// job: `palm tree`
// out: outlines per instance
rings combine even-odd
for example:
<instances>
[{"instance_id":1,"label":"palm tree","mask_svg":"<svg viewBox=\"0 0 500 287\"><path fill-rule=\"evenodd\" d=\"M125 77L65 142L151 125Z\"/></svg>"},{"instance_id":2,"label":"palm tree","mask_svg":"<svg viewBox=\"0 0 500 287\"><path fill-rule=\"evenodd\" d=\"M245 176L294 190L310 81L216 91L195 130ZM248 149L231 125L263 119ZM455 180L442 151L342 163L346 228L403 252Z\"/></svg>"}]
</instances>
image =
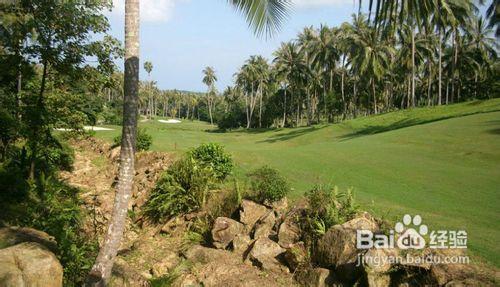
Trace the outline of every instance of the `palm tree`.
<instances>
[{"instance_id":1,"label":"palm tree","mask_svg":"<svg viewBox=\"0 0 500 287\"><path fill-rule=\"evenodd\" d=\"M326 82L326 78L329 77L329 81L330 87L329 92L332 92L333 88L333 76L336 62L340 59L340 53L337 46L334 38L335 34L329 27L325 25L321 25L317 37L314 37L312 42L311 47L313 58L313 63L315 67L319 68L321 72L325 79L323 82ZM326 113L326 95L327 85L323 83L323 112ZM345 101L344 94L342 88L342 97L344 104L344 114L345 112Z\"/></svg>"},{"instance_id":2,"label":"palm tree","mask_svg":"<svg viewBox=\"0 0 500 287\"><path fill-rule=\"evenodd\" d=\"M306 27L298 36L298 41L299 47L304 56L306 67L305 75L310 75L313 68L312 65L313 56L311 55L313 42L317 36L315 30L311 27ZM306 99L307 115L307 126L311 125L311 111L312 107L311 106L310 81L306 81L305 84Z\"/></svg>"},{"instance_id":3,"label":"palm tree","mask_svg":"<svg viewBox=\"0 0 500 287\"><path fill-rule=\"evenodd\" d=\"M117 189L113 211L103 245L102 245L95 263L90 273L87 281L89 286L105 286L109 280L114 261L119 247L125 225L128 203L132 193L133 178L135 173L134 166L136 132L137 120L137 108L139 77L139 27L140 23L139 10L139 0L126 0L125 5L125 62L124 85L124 102L122 139L120 157L120 165ZM278 30L283 20L287 15L287 11L290 5L290 1L270 0L228 0L228 2L244 15L247 21L257 35L264 33L269 35Z\"/></svg>"},{"instance_id":4,"label":"palm tree","mask_svg":"<svg viewBox=\"0 0 500 287\"><path fill-rule=\"evenodd\" d=\"M288 42L286 43L282 43L279 49L274 53L275 59L273 60L277 73L286 80L291 92L290 102L292 105L295 96L298 108L301 102L299 93L305 81L305 74L307 71L307 66L303 54L299 49L298 45L293 42ZM286 103L285 101L284 110L284 124L286 120ZM297 119L296 124L298 125L299 110L297 113ZM286 88L285 91L285 95L284 99L286 100Z\"/></svg>"},{"instance_id":5,"label":"palm tree","mask_svg":"<svg viewBox=\"0 0 500 287\"><path fill-rule=\"evenodd\" d=\"M153 107L152 94L151 96L152 90L152 85L150 77L153 67L152 63L150 61L146 61L143 66L148 75L148 77L150 81L148 85L146 86L148 93L148 105L149 117L151 120L153 112Z\"/></svg>"},{"instance_id":6,"label":"palm tree","mask_svg":"<svg viewBox=\"0 0 500 287\"><path fill-rule=\"evenodd\" d=\"M215 72L215 70L211 67L207 67L202 71L204 75L202 82L208 87L206 88L208 88L206 96L208 109L209 109L209 115L211 124L213 124L213 122L212 111L215 98L216 91L214 86L217 79Z\"/></svg>"},{"instance_id":7,"label":"palm tree","mask_svg":"<svg viewBox=\"0 0 500 287\"><path fill-rule=\"evenodd\" d=\"M350 62L355 72L370 79L372 94L374 114L378 113L376 90L376 84L382 77L389 64L390 56L393 52L393 49L387 44L385 40L381 39L376 29L364 24L355 26L350 36L350 40L352 47L350 53ZM355 20L354 23L362 21L362 19Z\"/></svg>"}]
</instances>

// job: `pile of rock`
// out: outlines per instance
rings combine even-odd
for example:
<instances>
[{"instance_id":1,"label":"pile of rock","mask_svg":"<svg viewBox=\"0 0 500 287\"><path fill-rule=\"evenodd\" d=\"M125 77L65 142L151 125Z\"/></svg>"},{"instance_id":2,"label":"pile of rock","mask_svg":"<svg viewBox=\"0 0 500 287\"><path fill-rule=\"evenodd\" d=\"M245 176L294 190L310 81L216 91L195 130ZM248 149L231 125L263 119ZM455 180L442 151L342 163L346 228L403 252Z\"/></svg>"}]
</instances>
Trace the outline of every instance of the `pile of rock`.
<instances>
[{"instance_id":1,"label":"pile of rock","mask_svg":"<svg viewBox=\"0 0 500 287\"><path fill-rule=\"evenodd\" d=\"M213 245L216 249L229 251L246 264L256 266L265 272L284 273L293 273L295 282L303 286L348 286L356 284L366 286L391 286L412 285L454 286L476 284L484 285L493 284L477 275L479 273L470 265L459 264L449 265L418 265L402 263L395 263L390 260L384 260L391 256L394 258L404 252L397 249L375 249L365 250L356 248L356 238L357 230L370 230L375 234L380 232L378 221L369 214L365 212L346 222L332 227L318 240L313 248L308 247L301 240L304 234L300 227L307 213L307 206L303 204L296 205L286 213L286 200L274 205L263 205L243 199L238 220L224 217L216 218L212 231ZM448 251L424 249L417 256L445 256ZM373 260L360 260L364 256ZM376 262L381 264L369 263Z\"/></svg>"}]
</instances>

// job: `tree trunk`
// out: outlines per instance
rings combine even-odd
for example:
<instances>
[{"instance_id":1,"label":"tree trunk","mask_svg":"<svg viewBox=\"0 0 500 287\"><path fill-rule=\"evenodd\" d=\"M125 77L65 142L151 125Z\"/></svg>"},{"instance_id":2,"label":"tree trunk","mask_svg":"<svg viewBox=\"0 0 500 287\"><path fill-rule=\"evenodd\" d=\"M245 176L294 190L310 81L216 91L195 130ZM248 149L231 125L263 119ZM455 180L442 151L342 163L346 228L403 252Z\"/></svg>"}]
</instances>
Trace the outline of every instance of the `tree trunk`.
<instances>
[{"instance_id":1,"label":"tree trunk","mask_svg":"<svg viewBox=\"0 0 500 287\"><path fill-rule=\"evenodd\" d=\"M115 196L113 212L108 227L103 244L100 249L97 259L87 279L87 286L105 286L109 280L114 262L122 237L126 221L128 204L132 193L132 189L134 173L136 132L137 126L137 109L139 82L139 0L126 0L125 9L125 57L124 90L123 121L122 136L118 182Z\"/></svg>"},{"instance_id":2,"label":"tree trunk","mask_svg":"<svg viewBox=\"0 0 500 287\"><path fill-rule=\"evenodd\" d=\"M431 91L432 81L432 77L431 63L429 60L428 67L429 71L428 88L427 96L428 100L428 106L431 106Z\"/></svg>"},{"instance_id":3,"label":"tree trunk","mask_svg":"<svg viewBox=\"0 0 500 287\"><path fill-rule=\"evenodd\" d=\"M411 29L412 50L412 70L411 89L411 95L412 107L415 107L415 63L415 35L413 27Z\"/></svg>"},{"instance_id":4,"label":"tree trunk","mask_svg":"<svg viewBox=\"0 0 500 287\"><path fill-rule=\"evenodd\" d=\"M438 28L439 32L439 38L438 57L438 105L441 105L442 103L442 29L440 28Z\"/></svg>"},{"instance_id":5,"label":"tree trunk","mask_svg":"<svg viewBox=\"0 0 500 287\"><path fill-rule=\"evenodd\" d=\"M284 129L286 122L286 87L284 90L284 99L283 114L283 121L282 126Z\"/></svg>"},{"instance_id":6,"label":"tree trunk","mask_svg":"<svg viewBox=\"0 0 500 287\"><path fill-rule=\"evenodd\" d=\"M376 114L378 113L377 106L376 94L375 85L375 81L376 80L372 79L372 85L373 99L374 109L374 113Z\"/></svg>"}]
</instances>

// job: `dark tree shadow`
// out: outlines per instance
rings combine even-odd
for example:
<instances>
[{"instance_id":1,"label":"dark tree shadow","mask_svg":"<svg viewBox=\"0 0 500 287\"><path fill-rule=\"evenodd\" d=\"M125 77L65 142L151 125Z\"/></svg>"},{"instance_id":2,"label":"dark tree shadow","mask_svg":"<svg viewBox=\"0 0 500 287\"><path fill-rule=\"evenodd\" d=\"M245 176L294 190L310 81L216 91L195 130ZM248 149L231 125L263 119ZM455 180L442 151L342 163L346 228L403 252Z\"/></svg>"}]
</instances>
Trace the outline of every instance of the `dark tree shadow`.
<instances>
[{"instance_id":1,"label":"dark tree shadow","mask_svg":"<svg viewBox=\"0 0 500 287\"><path fill-rule=\"evenodd\" d=\"M412 126L421 125L439 121L455 118L478 114L494 112L498 112L498 110L492 110L494 111L480 112L475 112L464 114L445 116L437 118L431 119L406 119L400 120L390 124L384 125L374 125L365 127L348 134L339 137L343 140L347 140L358 137L363 136L376 134L395 130Z\"/></svg>"},{"instance_id":2,"label":"dark tree shadow","mask_svg":"<svg viewBox=\"0 0 500 287\"><path fill-rule=\"evenodd\" d=\"M274 143L280 141L285 141L305 135L322 129L326 127L327 126L311 126L311 127L296 129L289 131L291 132L274 135L264 140L258 142L261 143Z\"/></svg>"}]
</instances>

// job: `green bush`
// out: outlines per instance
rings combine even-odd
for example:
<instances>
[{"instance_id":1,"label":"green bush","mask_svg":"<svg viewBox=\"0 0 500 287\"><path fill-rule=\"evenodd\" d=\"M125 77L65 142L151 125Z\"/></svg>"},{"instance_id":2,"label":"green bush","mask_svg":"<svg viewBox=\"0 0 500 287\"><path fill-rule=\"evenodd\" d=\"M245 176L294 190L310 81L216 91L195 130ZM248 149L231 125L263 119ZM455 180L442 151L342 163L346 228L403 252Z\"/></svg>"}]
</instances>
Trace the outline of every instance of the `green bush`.
<instances>
[{"instance_id":1,"label":"green bush","mask_svg":"<svg viewBox=\"0 0 500 287\"><path fill-rule=\"evenodd\" d=\"M289 183L287 181L277 170L268 166L264 166L257 169L250 173L249 176L251 180L251 197L258 202L263 203L270 202L274 202L279 200L286 196L290 189Z\"/></svg>"},{"instance_id":2,"label":"green bush","mask_svg":"<svg viewBox=\"0 0 500 287\"><path fill-rule=\"evenodd\" d=\"M177 215L194 211L202 208L206 201L207 194L215 179L212 169L200 166L198 162L190 156L186 156L173 164L160 179L153 190L147 203L146 203L144 211L146 215L155 221L160 221L165 220Z\"/></svg>"},{"instance_id":3,"label":"green bush","mask_svg":"<svg viewBox=\"0 0 500 287\"><path fill-rule=\"evenodd\" d=\"M305 194L309 204L308 213L308 219L309 229L319 235L323 234L327 230L332 226L337 224L341 224L353 218L357 211L357 206L355 205L353 195L351 190L347 190L346 192L339 192L337 187L333 187L326 185L317 185Z\"/></svg>"},{"instance_id":4,"label":"green bush","mask_svg":"<svg viewBox=\"0 0 500 287\"><path fill-rule=\"evenodd\" d=\"M139 129L137 130L136 143L136 150L139 151L145 151L149 150L152 144L152 136L147 133L145 129ZM114 143L114 145L112 146L116 147L121 145L122 138L121 134L113 139Z\"/></svg>"},{"instance_id":5,"label":"green bush","mask_svg":"<svg viewBox=\"0 0 500 287\"><path fill-rule=\"evenodd\" d=\"M233 162L231 156L225 152L224 147L217 143L206 143L190 151L189 155L193 158L203 167L208 167L212 168L216 178L220 180L224 180L233 170Z\"/></svg>"}]
</instances>

